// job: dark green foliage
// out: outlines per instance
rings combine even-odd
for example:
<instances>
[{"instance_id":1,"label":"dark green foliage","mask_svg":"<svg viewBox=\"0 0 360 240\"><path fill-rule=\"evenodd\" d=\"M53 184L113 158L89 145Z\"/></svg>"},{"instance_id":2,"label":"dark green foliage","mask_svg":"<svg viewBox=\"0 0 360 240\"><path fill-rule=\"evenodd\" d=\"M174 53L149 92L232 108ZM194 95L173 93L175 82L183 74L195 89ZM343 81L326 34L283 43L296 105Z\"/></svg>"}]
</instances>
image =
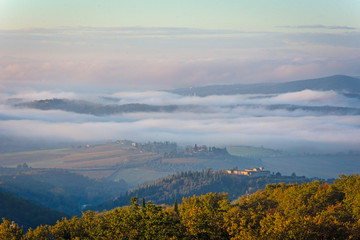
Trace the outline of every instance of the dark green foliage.
<instances>
[{"instance_id":1,"label":"dark green foliage","mask_svg":"<svg viewBox=\"0 0 360 240\"><path fill-rule=\"evenodd\" d=\"M15 223L4 219L0 227L0 239L140 239L258 239L360 239L360 222L359 213L360 203L359 174L350 176L342 176L334 184L330 184L317 181L303 184L281 184L268 185L265 190L260 190L251 195L246 195L240 198L237 203L231 204L226 194L218 193L209 193L205 195L184 198L176 213L175 207L167 207L156 205L148 201L144 206L140 207L137 196L132 198L130 206L116 209L104 213L85 212L81 218L64 219L51 226L41 226L35 229L30 229L24 236L22 229Z\"/></svg>"},{"instance_id":2,"label":"dark green foliage","mask_svg":"<svg viewBox=\"0 0 360 240\"><path fill-rule=\"evenodd\" d=\"M177 215L179 212L177 199L175 199L174 206L174 211Z\"/></svg>"}]
</instances>

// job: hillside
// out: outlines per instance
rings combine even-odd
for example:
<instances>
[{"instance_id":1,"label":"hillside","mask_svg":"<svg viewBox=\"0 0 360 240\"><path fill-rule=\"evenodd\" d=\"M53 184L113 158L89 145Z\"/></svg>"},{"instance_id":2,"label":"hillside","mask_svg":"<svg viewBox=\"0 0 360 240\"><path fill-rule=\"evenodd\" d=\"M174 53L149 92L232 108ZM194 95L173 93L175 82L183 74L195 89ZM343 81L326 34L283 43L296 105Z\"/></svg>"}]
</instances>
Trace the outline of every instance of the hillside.
<instances>
[{"instance_id":1,"label":"hillside","mask_svg":"<svg viewBox=\"0 0 360 240\"><path fill-rule=\"evenodd\" d=\"M108 199L118 195L126 190L127 186L125 182L114 182L90 179L86 177L59 169L36 169L30 168L25 165L25 167L11 168L0 168L0 192L7 192L49 208L71 215L81 214L82 206L88 204L98 204Z\"/></svg>"},{"instance_id":2,"label":"hillside","mask_svg":"<svg viewBox=\"0 0 360 240\"><path fill-rule=\"evenodd\" d=\"M277 94L291 92L296 92L301 91L307 89L312 90L316 90L327 91L331 90L342 93L353 93L360 94L360 79L343 75L336 75L328 77L312 79L295 81L282 83L275 83L245 84L223 85L218 85L199 87L184 88L172 90L168 91L170 92L182 95L194 95L204 97L202 96L215 95L223 95L246 94Z\"/></svg>"},{"instance_id":3,"label":"hillside","mask_svg":"<svg viewBox=\"0 0 360 240\"><path fill-rule=\"evenodd\" d=\"M136 186L145 181L154 180L177 172L210 168L217 170L224 168L229 168L236 166L243 168L256 167L261 166L261 160L229 155L223 148L210 147L216 151L210 151L208 146L203 152L203 146L197 151L193 150L185 153L175 143L163 142L158 142L138 143L126 140L120 140L115 142L95 145L86 144L65 148L33 151L13 153L0 154L1 167L15 168L19 165L26 163L31 167L38 168L52 168L63 169L95 179L100 179L125 183L123 179L131 186ZM122 190L127 185L122 183Z\"/></svg>"},{"instance_id":4,"label":"hillside","mask_svg":"<svg viewBox=\"0 0 360 240\"><path fill-rule=\"evenodd\" d=\"M175 202L172 207L156 205L148 201L139 202L137 197L132 198L129 207L119 208L98 214L88 211L80 218L65 219L52 226L42 226L28 232L25 237L29 240L36 239L222 239L226 240L245 239L300 239L360 239L360 233L360 178L358 174L350 176L341 176L334 184L330 184L317 181L303 184L281 184L268 185L265 190L239 198L236 203L231 203L226 194L216 193L209 193L205 195L183 198L181 205ZM11 227L11 222L5 220L0 226L0 238L20 239L22 235L22 229L16 226Z\"/></svg>"},{"instance_id":5,"label":"hillside","mask_svg":"<svg viewBox=\"0 0 360 240\"><path fill-rule=\"evenodd\" d=\"M128 191L123 195L111 201L105 202L104 204L89 208L97 210L110 209L121 206L127 205L132 197L144 198L148 201L159 204L172 204L176 198L179 202L184 197L205 194L209 192L218 192L227 193L230 199L235 199L242 195L252 193L260 189L264 189L267 184L280 183L278 182L291 183L301 183L313 181L311 179L303 177L291 176L282 176L279 174L266 176L252 177L229 174L224 171L213 171L209 169L199 172L198 171L192 172L193 171L179 173L150 182L142 184L135 188Z\"/></svg>"},{"instance_id":6,"label":"hillside","mask_svg":"<svg viewBox=\"0 0 360 240\"><path fill-rule=\"evenodd\" d=\"M10 219L22 226L26 229L30 227L34 228L40 225L51 224L55 224L57 220L61 220L63 217L67 217L67 215L38 205L9 193L0 192L0 218Z\"/></svg>"}]
</instances>

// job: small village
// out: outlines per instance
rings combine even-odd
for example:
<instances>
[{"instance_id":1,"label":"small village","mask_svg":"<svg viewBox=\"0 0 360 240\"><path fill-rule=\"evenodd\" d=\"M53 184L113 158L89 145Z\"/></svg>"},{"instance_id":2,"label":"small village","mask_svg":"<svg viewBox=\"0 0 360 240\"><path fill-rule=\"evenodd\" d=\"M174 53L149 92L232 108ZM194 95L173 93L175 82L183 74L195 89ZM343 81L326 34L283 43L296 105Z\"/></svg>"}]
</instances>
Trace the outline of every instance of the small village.
<instances>
[{"instance_id":1,"label":"small village","mask_svg":"<svg viewBox=\"0 0 360 240\"><path fill-rule=\"evenodd\" d=\"M224 170L229 174L238 175L251 176L255 177L262 176L269 176L271 175L270 171L266 170L262 167L257 167L259 168L254 168L242 170L239 170L236 168L229 170Z\"/></svg>"}]
</instances>

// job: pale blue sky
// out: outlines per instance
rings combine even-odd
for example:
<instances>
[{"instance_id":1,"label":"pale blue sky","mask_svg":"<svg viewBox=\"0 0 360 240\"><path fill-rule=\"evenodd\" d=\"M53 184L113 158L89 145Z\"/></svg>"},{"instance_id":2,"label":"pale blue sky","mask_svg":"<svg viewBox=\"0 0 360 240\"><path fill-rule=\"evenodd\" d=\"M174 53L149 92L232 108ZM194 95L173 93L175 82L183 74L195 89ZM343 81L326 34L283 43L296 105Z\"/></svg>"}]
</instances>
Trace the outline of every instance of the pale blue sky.
<instances>
[{"instance_id":1,"label":"pale blue sky","mask_svg":"<svg viewBox=\"0 0 360 240\"><path fill-rule=\"evenodd\" d=\"M131 26L154 27L185 27L215 29L228 29L260 31L271 30L280 25L332 25L360 27L360 1L354 0L303 0L299 1L291 0L248 0L244 1L238 0L224 0L218 1L200 0L194 1L178 0L174 1L162 0L142 1L138 0L124 1L113 0L103 1L96 0L92 1L84 0L57 0L53 1L43 0L0 0L0 29L11 29L41 27L50 28L62 26L94 26L98 27Z\"/></svg>"},{"instance_id":2,"label":"pale blue sky","mask_svg":"<svg viewBox=\"0 0 360 240\"><path fill-rule=\"evenodd\" d=\"M160 89L193 85L244 83L271 81L286 81L340 74L360 76L360 1L356 0L281 0L253 0L249 1L231 0L213 1L207 0L177 1L159 0L145 1L133 0L129 1L109 0L105 1L73 0L0 0L0 90L27 86L37 88L83 88L84 83L90 88L115 88L119 86L129 89Z\"/></svg>"}]
</instances>

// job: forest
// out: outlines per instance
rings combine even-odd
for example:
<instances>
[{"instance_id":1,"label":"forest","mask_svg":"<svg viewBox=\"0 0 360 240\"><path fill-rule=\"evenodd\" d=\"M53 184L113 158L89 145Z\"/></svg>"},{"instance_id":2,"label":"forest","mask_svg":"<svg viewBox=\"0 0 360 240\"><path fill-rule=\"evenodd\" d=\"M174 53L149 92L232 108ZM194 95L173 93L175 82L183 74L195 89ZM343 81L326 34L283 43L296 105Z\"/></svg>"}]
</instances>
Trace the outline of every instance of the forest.
<instances>
[{"instance_id":1,"label":"forest","mask_svg":"<svg viewBox=\"0 0 360 240\"><path fill-rule=\"evenodd\" d=\"M296 173L292 176L283 176L279 173L266 176L253 177L229 174L225 170L214 171L210 169L207 169L202 171L193 171L181 172L141 184L135 188L130 189L113 200L108 201L96 206L89 206L88 210L96 210L111 209L116 207L128 205L128 204L132 197L141 196L146 198L147 200L157 204L170 204L174 203L175 199L179 199L180 202L183 197L186 197L205 194L209 192L227 193L229 199L233 200L243 195L253 193L260 189L264 189L267 184L282 183L299 183L310 182L314 180L303 176L296 176ZM327 182L332 182L332 179L328 179Z\"/></svg>"},{"instance_id":2,"label":"forest","mask_svg":"<svg viewBox=\"0 0 360 240\"><path fill-rule=\"evenodd\" d=\"M141 196L131 198L129 206L114 209L109 211L99 212L88 211L83 213L82 217L64 218L53 225L45 225L32 229L24 229L10 219L3 219L0 228L0 239L360 239L360 175L355 175L342 175L332 184L319 181L300 184L285 184L281 183L269 185L263 190L258 191L250 195L245 195L236 200L231 202L226 193L208 193L204 195L183 198L180 205L175 198L173 205L156 205L144 198L140 201Z\"/></svg>"}]
</instances>

